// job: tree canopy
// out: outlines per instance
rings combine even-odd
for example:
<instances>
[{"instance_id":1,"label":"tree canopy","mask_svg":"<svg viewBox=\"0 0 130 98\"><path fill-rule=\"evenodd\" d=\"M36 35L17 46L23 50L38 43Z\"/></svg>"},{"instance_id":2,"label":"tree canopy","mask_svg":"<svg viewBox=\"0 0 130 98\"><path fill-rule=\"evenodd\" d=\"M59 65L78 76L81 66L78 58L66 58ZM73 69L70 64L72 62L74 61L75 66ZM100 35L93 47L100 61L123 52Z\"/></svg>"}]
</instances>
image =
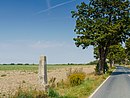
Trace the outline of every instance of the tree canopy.
<instances>
[{"instance_id":1,"label":"tree canopy","mask_svg":"<svg viewBox=\"0 0 130 98\"><path fill-rule=\"evenodd\" d=\"M127 56L125 52L125 48L121 46L123 45L119 44L117 45L113 45L109 47L109 52L107 56L107 59L109 59L110 65L114 62L121 64L121 63L125 63L125 60Z\"/></svg>"},{"instance_id":2,"label":"tree canopy","mask_svg":"<svg viewBox=\"0 0 130 98\"><path fill-rule=\"evenodd\" d=\"M77 11L72 11L72 17L76 19L76 24L74 32L75 31L77 35L77 36L74 40L77 47L81 46L84 49L90 45L93 45L94 47L98 47L99 55L100 61L99 59L100 66L100 70L104 70L104 66L106 59L108 51L108 48L112 45L118 44L120 42L124 42L130 35L130 10L130 4L129 0L90 0L89 4L82 2L81 5L77 5Z\"/></svg>"}]
</instances>

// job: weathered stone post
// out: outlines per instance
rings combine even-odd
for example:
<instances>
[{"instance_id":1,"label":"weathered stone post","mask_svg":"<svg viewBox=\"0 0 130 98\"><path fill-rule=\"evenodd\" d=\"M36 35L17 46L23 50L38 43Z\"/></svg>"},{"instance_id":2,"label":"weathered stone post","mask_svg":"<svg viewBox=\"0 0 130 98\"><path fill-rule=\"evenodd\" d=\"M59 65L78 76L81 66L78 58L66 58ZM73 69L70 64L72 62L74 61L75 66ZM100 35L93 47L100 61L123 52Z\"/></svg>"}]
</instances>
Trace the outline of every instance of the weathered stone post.
<instances>
[{"instance_id":1,"label":"weathered stone post","mask_svg":"<svg viewBox=\"0 0 130 98\"><path fill-rule=\"evenodd\" d=\"M45 92L47 89L47 63L46 56L40 56L39 64L39 68L38 75L40 83L44 86Z\"/></svg>"}]
</instances>

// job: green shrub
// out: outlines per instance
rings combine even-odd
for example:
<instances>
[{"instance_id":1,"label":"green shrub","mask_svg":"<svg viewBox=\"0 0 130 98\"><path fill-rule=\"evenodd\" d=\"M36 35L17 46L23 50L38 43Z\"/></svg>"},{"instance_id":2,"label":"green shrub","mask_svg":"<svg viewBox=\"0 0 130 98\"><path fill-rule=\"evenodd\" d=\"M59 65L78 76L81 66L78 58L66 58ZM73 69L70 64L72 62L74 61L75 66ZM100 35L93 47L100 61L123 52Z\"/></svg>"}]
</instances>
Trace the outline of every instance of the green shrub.
<instances>
[{"instance_id":1,"label":"green shrub","mask_svg":"<svg viewBox=\"0 0 130 98\"><path fill-rule=\"evenodd\" d=\"M76 86L81 84L84 80L86 76L84 72L83 73L82 69L77 69L73 71L71 69L68 75L68 79L71 86Z\"/></svg>"},{"instance_id":2,"label":"green shrub","mask_svg":"<svg viewBox=\"0 0 130 98\"><path fill-rule=\"evenodd\" d=\"M74 98L76 97L63 96L61 96L58 92L51 88L49 88L48 93L48 97L51 98ZM44 98L43 96L42 98Z\"/></svg>"},{"instance_id":3,"label":"green shrub","mask_svg":"<svg viewBox=\"0 0 130 98\"><path fill-rule=\"evenodd\" d=\"M59 98L59 93L54 90L55 89L49 88L48 92L48 96L51 98Z\"/></svg>"}]
</instances>

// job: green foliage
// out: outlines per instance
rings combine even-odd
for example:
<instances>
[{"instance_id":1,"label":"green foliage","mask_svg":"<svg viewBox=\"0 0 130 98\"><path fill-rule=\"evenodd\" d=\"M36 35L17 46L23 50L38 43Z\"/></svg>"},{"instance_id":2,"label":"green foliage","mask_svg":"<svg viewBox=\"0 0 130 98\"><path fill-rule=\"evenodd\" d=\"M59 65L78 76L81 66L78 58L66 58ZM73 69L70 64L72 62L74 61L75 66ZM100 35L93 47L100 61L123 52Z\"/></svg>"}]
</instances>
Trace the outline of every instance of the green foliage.
<instances>
[{"instance_id":1,"label":"green foliage","mask_svg":"<svg viewBox=\"0 0 130 98\"><path fill-rule=\"evenodd\" d=\"M121 44L117 44L119 45L114 45L110 46L109 51L107 58L110 60L108 61L115 61L117 63L123 63L125 60L127 56L125 52L125 50L122 46Z\"/></svg>"},{"instance_id":2,"label":"green foliage","mask_svg":"<svg viewBox=\"0 0 130 98\"><path fill-rule=\"evenodd\" d=\"M125 48L122 48L124 47L120 44L116 44L118 45L111 45L108 50L107 57L107 58L111 64L114 60L115 63L124 63L125 60L127 56L125 52ZM98 47L95 47L94 50L95 58L99 58L99 56Z\"/></svg>"},{"instance_id":3,"label":"green foliage","mask_svg":"<svg viewBox=\"0 0 130 98\"><path fill-rule=\"evenodd\" d=\"M112 71L107 71L107 74L111 75L112 73Z\"/></svg>"},{"instance_id":4,"label":"green foliage","mask_svg":"<svg viewBox=\"0 0 130 98\"><path fill-rule=\"evenodd\" d=\"M126 42L125 44L127 57L130 62L130 37Z\"/></svg>"},{"instance_id":5,"label":"green foliage","mask_svg":"<svg viewBox=\"0 0 130 98\"><path fill-rule=\"evenodd\" d=\"M68 77L67 77L71 86L76 86L81 84L81 82L82 84L86 76L84 72L82 72L81 68L80 70L76 69L78 70L71 71L69 72Z\"/></svg>"},{"instance_id":6,"label":"green foliage","mask_svg":"<svg viewBox=\"0 0 130 98\"><path fill-rule=\"evenodd\" d=\"M98 49L99 51L98 47L94 47L94 57L95 59L99 59L99 52Z\"/></svg>"},{"instance_id":7,"label":"green foliage","mask_svg":"<svg viewBox=\"0 0 130 98\"><path fill-rule=\"evenodd\" d=\"M51 88L49 88L48 95L49 98L75 98L73 97L65 96L61 96L57 91Z\"/></svg>"},{"instance_id":8,"label":"green foliage","mask_svg":"<svg viewBox=\"0 0 130 98\"><path fill-rule=\"evenodd\" d=\"M59 93L54 90L55 89L49 88L48 95L50 98L59 98Z\"/></svg>"},{"instance_id":9,"label":"green foliage","mask_svg":"<svg viewBox=\"0 0 130 98\"><path fill-rule=\"evenodd\" d=\"M79 5L77 5L77 11L72 11L72 17L76 19L76 24L74 32L75 31L77 35L77 36L74 40L77 47L81 46L84 49L89 46L91 45L98 48L100 63L101 68L104 64L105 63L108 51L108 49L111 45L115 45L121 42L125 42L126 40L130 35L130 24L129 26L130 20L130 1L128 0L90 0L89 4L84 3L84 2Z\"/></svg>"},{"instance_id":10,"label":"green foliage","mask_svg":"<svg viewBox=\"0 0 130 98\"><path fill-rule=\"evenodd\" d=\"M75 18L76 18L76 26L75 30L76 34L78 34L77 38L74 38L75 43L77 46L81 46L80 45L84 48L90 45L102 45L102 46L114 44L118 42L123 41L126 39L128 34L129 36L129 6L130 2L129 1L119 0L118 1L114 0L109 1L97 0L90 0L90 2L88 5L83 2L81 5L77 5L77 13L76 11L72 11L72 17Z\"/></svg>"}]
</instances>

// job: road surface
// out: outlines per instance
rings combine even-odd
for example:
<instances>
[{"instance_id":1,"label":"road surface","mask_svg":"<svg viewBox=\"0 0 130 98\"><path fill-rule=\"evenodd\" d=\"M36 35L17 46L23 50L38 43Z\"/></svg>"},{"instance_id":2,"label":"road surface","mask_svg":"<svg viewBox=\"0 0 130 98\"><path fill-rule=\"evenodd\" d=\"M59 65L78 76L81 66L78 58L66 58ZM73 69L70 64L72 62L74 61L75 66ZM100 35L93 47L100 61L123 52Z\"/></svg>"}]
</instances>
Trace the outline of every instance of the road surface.
<instances>
[{"instance_id":1,"label":"road surface","mask_svg":"<svg viewBox=\"0 0 130 98\"><path fill-rule=\"evenodd\" d=\"M91 98L130 98L130 69L120 66L117 66L117 68L115 72L113 72L113 74L108 79L97 91Z\"/></svg>"}]
</instances>

